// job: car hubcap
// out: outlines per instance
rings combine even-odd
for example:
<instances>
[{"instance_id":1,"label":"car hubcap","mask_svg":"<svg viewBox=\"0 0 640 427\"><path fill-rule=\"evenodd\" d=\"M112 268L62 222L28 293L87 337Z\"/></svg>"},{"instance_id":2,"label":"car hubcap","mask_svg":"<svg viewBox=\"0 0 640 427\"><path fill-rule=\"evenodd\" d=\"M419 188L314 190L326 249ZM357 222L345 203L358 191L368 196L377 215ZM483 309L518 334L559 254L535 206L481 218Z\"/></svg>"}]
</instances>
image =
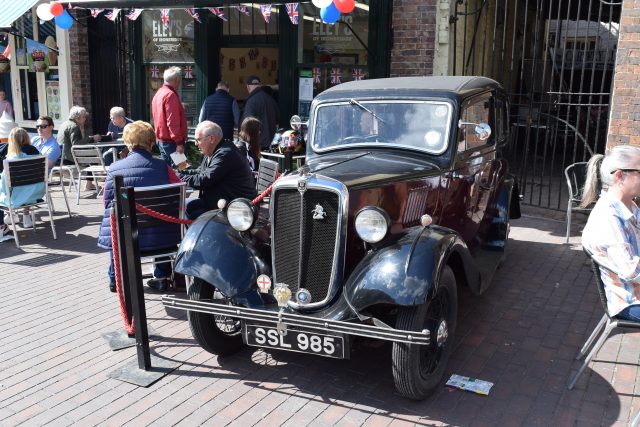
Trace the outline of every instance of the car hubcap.
<instances>
[{"instance_id":1,"label":"car hubcap","mask_svg":"<svg viewBox=\"0 0 640 427\"><path fill-rule=\"evenodd\" d=\"M448 326L446 320L442 319L444 320L441 320L438 326L437 333L437 346L442 347L446 341L447 341L449 332L448 330Z\"/></svg>"}]
</instances>

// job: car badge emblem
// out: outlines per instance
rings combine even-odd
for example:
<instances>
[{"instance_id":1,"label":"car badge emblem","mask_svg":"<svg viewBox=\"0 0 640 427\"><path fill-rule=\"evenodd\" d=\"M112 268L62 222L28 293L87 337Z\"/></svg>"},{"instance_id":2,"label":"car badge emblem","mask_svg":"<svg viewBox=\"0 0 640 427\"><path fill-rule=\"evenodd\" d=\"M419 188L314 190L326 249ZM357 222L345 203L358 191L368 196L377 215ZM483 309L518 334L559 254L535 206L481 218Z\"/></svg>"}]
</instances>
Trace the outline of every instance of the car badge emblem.
<instances>
[{"instance_id":1,"label":"car badge emblem","mask_svg":"<svg viewBox=\"0 0 640 427\"><path fill-rule=\"evenodd\" d=\"M325 218L326 218L327 213L325 212L323 208L320 204L316 204L315 208L312 211L314 221L315 220L321 220Z\"/></svg>"},{"instance_id":2,"label":"car badge emblem","mask_svg":"<svg viewBox=\"0 0 640 427\"><path fill-rule=\"evenodd\" d=\"M257 285L261 293L268 293L272 283L270 277L264 274L262 274L257 277Z\"/></svg>"},{"instance_id":3,"label":"car badge emblem","mask_svg":"<svg viewBox=\"0 0 640 427\"><path fill-rule=\"evenodd\" d=\"M299 182L297 183L299 192L304 193L307 189L307 180L303 178L297 181Z\"/></svg>"},{"instance_id":4,"label":"car badge emblem","mask_svg":"<svg viewBox=\"0 0 640 427\"><path fill-rule=\"evenodd\" d=\"M274 296L278 303L278 307L286 307L290 299L291 299L292 293L290 289L287 284L281 283L277 283L274 288L274 293L273 291Z\"/></svg>"},{"instance_id":5,"label":"car badge emblem","mask_svg":"<svg viewBox=\"0 0 640 427\"><path fill-rule=\"evenodd\" d=\"M299 305L305 305L311 302L312 298L310 292L304 288L300 289L296 292L296 299Z\"/></svg>"}]
</instances>

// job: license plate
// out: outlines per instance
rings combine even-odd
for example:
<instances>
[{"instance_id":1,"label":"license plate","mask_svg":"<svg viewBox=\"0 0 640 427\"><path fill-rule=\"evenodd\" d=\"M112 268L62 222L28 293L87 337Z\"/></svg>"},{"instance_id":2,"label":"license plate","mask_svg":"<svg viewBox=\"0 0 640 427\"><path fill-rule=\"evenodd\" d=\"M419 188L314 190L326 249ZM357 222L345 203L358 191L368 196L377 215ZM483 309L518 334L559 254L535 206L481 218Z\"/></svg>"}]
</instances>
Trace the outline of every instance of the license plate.
<instances>
[{"instance_id":1,"label":"license plate","mask_svg":"<svg viewBox=\"0 0 640 427\"><path fill-rule=\"evenodd\" d=\"M245 323L243 333L245 343L250 346L265 347L317 355L328 357L344 359L345 355L344 337L341 335L334 335L320 334L313 332L296 330L289 327L286 335L280 335L276 327L260 325L253 325Z\"/></svg>"}]
</instances>

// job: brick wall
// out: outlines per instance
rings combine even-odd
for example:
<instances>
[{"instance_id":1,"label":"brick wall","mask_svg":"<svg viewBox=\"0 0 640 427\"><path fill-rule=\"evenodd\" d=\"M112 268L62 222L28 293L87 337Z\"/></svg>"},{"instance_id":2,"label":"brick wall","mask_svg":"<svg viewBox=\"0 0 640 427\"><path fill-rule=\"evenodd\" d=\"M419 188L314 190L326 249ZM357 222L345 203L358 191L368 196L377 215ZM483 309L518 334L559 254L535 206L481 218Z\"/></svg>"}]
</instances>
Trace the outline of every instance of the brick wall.
<instances>
[{"instance_id":1,"label":"brick wall","mask_svg":"<svg viewBox=\"0 0 640 427\"><path fill-rule=\"evenodd\" d=\"M433 61L435 50L436 16L436 0L393 0L393 9L392 25L393 33L393 44L391 52L391 58L390 73L392 77L401 76L409 76L432 75L433 71Z\"/></svg>"},{"instance_id":2,"label":"brick wall","mask_svg":"<svg viewBox=\"0 0 640 427\"><path fill-rule=\"evenodd\" d=\"M83 25L86 21L88 14L88 10L78 9L73 9L70 11L81 23L75 22L69 31L69 38L71 57L72 104L85 107L90 114L92 113L90 75L88 37L87 26ZM91 124L91 120L88 120L85 130L86 134L92 134Z\"/></svg>"},{"instance_id":3,"label":"brick wall","mask_svg":"<svg viewBox=\"0 0 640 427\"><path fill-rule=\"evenodd\" d=\"M640 145L640 8L640 0L624 0L622 7L620 29L614 78L607 146L612 146L622 144L629 144Z\"/></svg>"}]
</instances>

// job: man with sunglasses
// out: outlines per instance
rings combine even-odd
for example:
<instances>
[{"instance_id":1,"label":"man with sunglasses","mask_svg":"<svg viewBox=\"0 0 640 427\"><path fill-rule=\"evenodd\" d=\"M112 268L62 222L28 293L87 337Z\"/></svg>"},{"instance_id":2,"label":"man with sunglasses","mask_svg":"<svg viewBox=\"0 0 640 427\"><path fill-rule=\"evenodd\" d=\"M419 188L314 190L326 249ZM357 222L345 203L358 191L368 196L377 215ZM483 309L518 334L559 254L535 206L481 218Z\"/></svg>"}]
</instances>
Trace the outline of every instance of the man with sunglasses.
<instances>
[{"instance_id":1,"label":"man with sunglasses","mask_svg":"<svg viewBox=\"0 0 640 427\"><path fill-rule=\"evenodd\" d=\"M61 154L61 150L56 139L53 135L54 124L52 118L48 116L42 116L37 119L36 126L38 135L31 139L31 143L41 154L46 156L48 160L48 168L51 169L59 159Z\"/></svg>"}]
</instances>

